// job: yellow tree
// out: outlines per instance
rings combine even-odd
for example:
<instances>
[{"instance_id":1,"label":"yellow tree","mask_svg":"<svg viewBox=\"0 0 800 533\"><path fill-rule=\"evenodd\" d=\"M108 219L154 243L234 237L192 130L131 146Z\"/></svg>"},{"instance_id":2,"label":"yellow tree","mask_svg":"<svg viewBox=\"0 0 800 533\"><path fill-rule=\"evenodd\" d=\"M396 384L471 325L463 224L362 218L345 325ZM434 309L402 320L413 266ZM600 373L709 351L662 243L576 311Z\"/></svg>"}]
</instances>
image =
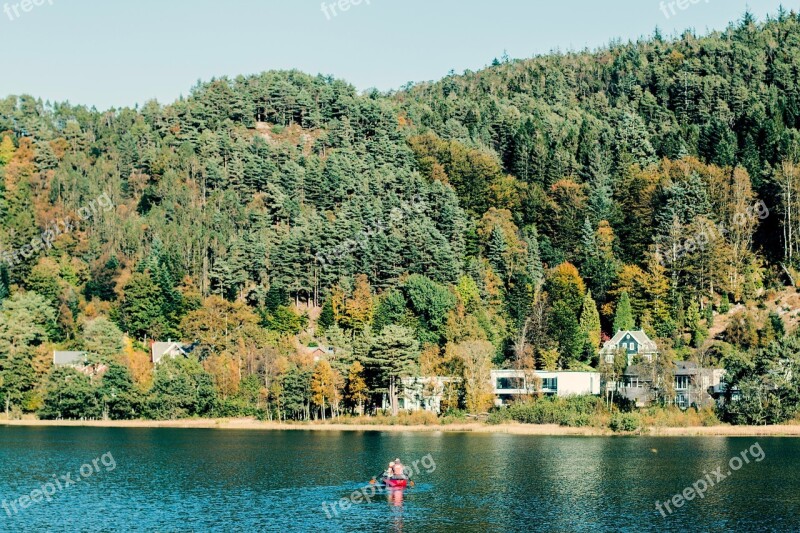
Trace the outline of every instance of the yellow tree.
<instances>
[{"instance_id":1,"label":"yellow tree","mask_svg":"<svg viewBox=\"0 0 800 533\"><path fill-rule=\"evenodd\" d=\"M331 405L336 395L336 380L333 369L327 360L321 359L315 364L311 382L311 399L314 405L320 407L321 417L324 421L326 417L326 407Z\"/></svg>"},{"instance_id":2,"label":"yellow tree","mask_svg":"<svg viewBox=\"0 0 800 533\"><path fill-rule=\"evenodd\" d=\"M347 380L345 392L347 401L355 407L357 407L358 413L363 415L364 411L364 403L367 398L368 388L364 376L364 366L356 360L351 366L349 370Z\"/></svg>"},{"instance_id":3,"label":"yellow tree","mask_svg":"<svg viewBox=\"0 0 800 533\"><path fill-rule=\"evenodd\" d=\"M623 293L627 293L631 303L631 307L635 316L640 316L646 307L648 302L647 291L647 274L638 265L624 265L621 269L618 277L613 289L609 293L609 298L611 302L617 302ZM613 303L607 303L602 308L602 313L609 318L615 314L615 307Z\"/></svg>"},{"instance_id":4,"label":"yellow tree","mask_svg":"<svg viewBox=\"0 0 800 533\"><path fill-rule=\"evenodd\" d=\"M666 269L659 261L657 256L652 249L648 256L648 264L646 280L646 291L650 304L649 311L652 319L661 323L667 322L670 318L670 306L668 301L670 289L670 282L666 275Z\"/></svg>"},{"instance_id":5,"label":"yellow tree","mask_svg":"<svg viewBox=\"0 0 800 533\"><path fill-rule=\"evenodd\" d=\"M577 318L579 315L583 304L583 300L586 289L585 284L576 267L572 264L567 262L559 265L548 272L545 288L552 302L564 301Z\"/></svg>"},{"instance_id":6,"label":"yellow tree","mask_svg":"<svg viewBox=\"0 0 800 533\"><path fill-rule=\"evenodd\" d=\"M238 392L241 378L241 371L237 360L225 353L217 353L209 356L202 362L205 369L212 377L218 392L223 399L226 400Z\"/></svg>"},{"instance_id":7,"label":"yellow tree","mask_svg":"<svg viewBox=\"0 0 800 533\"><path fill-rule=\"evenodd\" d=\"M16 150L16 149L12 140L9 135L5 135L0 143L0 165L7 165L12 159Z\"/></svg>"},{"instance_id":8,"label":"yellow tree","mask_svg":"<svg viewBox=\"0 0 800 533\"><path fill-rule=\"evenodd\" d=\"M335 322L338 323L342 322L345 318L345 307L346 295L344 289L338 284L331 289L330 300Z\"/></svg>"},{"instance_id":9,"label":"yellow tree","mask_svg":"<svg viewBox=\"0 0 800 533\"><path fill-rule=\"evenodd\" d=\"M492 406L493 398L491 379L492 359L496 352L495 347L490 342L478 340L448 345L447 349L461 364L466 407L469 412L475 414L485 412Z\"/></svg>"},{"instance_id":10,"label":"yellow tree","mask_svg":"<svg viewBox=\"0 0 800 533\"><path fill-rule=\"evenodd\" d=\"M362 273L356 276L354 293L352 297L346 300L345 305L345 310L350 326L354 329L362 329L371 324L374 313L374 303L372 291L367 276Z\"/></svg>"},{"instance_id":11,"label":"yellow tree","mask_svg":"<svg viewBox=\"0 0 800 533\"><path fill-rule=\"evenodd\" d=\"M258 318L247 305L241 302L230 302L216 295L205 299L201 308L190 313L184 318L181 324L181 328L187 338L196 340L200 343L204 352L209 353L235 352L240 338L251 336L254 327L258 329Z\"/></svg>"},{"instance_id":12,"label":"yellow tree","mask_svg":"<svg viewBox=\"0 0 800 533\"><path fill-rule=\"evenodd\" d=\"M132 340L128 335L123 335L123 348L122 353L123 363L130 371L134 382L138 388L142 391L148 390L152 384L153 378L153 366L147 353L135 348Z\"/></svg>"},{"instance_id":13,"label":"yellow tree","mask_svg":"<svg viewBox=\"0 0 800 533\"><path fill-rule=\"evenodd\" d=\"M35 152L32 140L28 137L23 137L19 142L19 146L5 166L5 182L6 190L11 193L16 193L21 183L29 183L36 171L35 163Z\"/></svg>"}]
</instances>

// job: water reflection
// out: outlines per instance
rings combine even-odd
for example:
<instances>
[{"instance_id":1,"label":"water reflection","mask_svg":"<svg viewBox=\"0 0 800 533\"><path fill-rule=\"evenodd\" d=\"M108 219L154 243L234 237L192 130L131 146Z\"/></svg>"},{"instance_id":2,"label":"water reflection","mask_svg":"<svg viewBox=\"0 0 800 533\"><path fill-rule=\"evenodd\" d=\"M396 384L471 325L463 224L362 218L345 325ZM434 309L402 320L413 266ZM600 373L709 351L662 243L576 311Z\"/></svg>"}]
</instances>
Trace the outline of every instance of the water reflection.
<instances>
[{"instance_id":1,"label":"water reflection","mask_svg":"<svg viewBox=\"0 0 800 533\"><path fill-rule=\"evenodd\" d=\"M387 493L387 498L389 505L392 509L393 519L392 526L392 531L399 532L403 531L404 522L403 511L404 493L405 491L401 489L389 489Z\"/></svg>"}]
</instances>

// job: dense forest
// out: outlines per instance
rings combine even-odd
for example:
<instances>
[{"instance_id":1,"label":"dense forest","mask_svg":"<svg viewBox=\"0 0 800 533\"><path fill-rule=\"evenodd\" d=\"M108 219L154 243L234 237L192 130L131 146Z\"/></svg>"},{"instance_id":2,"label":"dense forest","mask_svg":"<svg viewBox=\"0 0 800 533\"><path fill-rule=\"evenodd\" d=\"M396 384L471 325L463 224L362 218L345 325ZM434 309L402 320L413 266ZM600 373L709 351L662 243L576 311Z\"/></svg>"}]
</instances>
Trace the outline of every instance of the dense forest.
<instances>
[{"instance_id":1,"label":"dense forest","mask_svg":"<svg viewBox=\"0 0 800 533\"><path fill-rule=\"evenodd\" d=\"M490 367L597 369L600 344L618 329L641 328L658 341L664 358L724 366L743 399L721 415L734 422L778 422L794 417L800 404L800 371L800 354L792 326L796 310L773 304L800 284L800 15L782 11L761 23L748 14L722 32L666 38L658 33L636 42L613 42L601 50L551 54L524 60L496 60L489 67L388 93L359 93L343 80L291 71L217 79L196 86L178 102L104 111L22 95L0 99L0 397L9 416L32 412L48 418L110 418L248 415L285 419L373 412L386 392L394 400L403 375L461 376L445 407L482 413L492 404L485 377ZM52 365L53 350L84 350L109 369L101 376ZM148 352L151 340L190 343L192 355L152 366ZM311 356L314 346L324 347L325 358Z\"/></svg>"}]
</instances>

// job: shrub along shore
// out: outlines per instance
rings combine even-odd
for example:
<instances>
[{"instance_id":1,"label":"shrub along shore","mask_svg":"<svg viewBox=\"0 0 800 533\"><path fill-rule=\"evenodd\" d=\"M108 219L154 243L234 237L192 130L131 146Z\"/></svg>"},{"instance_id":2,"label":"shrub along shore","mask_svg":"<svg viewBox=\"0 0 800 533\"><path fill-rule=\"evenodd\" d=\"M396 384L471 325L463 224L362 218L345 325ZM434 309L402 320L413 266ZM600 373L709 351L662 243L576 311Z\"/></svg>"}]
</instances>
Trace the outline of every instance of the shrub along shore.
<instances>
[{"instance_id":1,"label":"shrub along shore","mask_svg":"<svg viewBox=\"0 0 800 533\"><path fill-rule=\"evenodd\" d=\"M338 422L326 421L282 423L256 420L252 418L212 419L201 418L161 421L147 420L87 421L65 420L41 420L32 418L19 420L0 420L0 426L61 427L99 427L155 429L163 428L186 429L334 431L428 432L468 433L501 433L538 436L595 436L636 435L662 437L687 437L691 436L722 437L775 436L800 437L800 424L753 426L735 426L723 424L712 426L682 426L678 427L650 426L633 433L619 432L589 426L573 427L550 424L526 424L516 423L490 424L483 422L473 422L426 424L406 424L404 419L393 424L378 423L376 419L343 419Z\"/></svg>"},{"instance_id":2,"label":"shrub along shore","mask_svg":"<svg viewBox=\"0 0 800 533\"><path fill-rule=\"evenodd\" d=\"M288 430L375 431L428 431L506 433L541 435L602 435L625 434L676 436L701 435L773 435L800 436L800 424L752 426L733 426L721 423L713 409L691 409L683 411L675 407L654 407L626 412L615 409L609 410L601 399L591 396L578 396L566 398L542 398L513 404L476 417L461 411L453 411L440 416L426 411L402 413L397 416L382 414L371 416L342 416L327 420L297 421L283 421L265 420L252 417L186 418L167 420L42 420L31 417L14 420L0 420L0 424L38 426L84 426L107 427L245 429Z\"/></svg>"}]
</instances>

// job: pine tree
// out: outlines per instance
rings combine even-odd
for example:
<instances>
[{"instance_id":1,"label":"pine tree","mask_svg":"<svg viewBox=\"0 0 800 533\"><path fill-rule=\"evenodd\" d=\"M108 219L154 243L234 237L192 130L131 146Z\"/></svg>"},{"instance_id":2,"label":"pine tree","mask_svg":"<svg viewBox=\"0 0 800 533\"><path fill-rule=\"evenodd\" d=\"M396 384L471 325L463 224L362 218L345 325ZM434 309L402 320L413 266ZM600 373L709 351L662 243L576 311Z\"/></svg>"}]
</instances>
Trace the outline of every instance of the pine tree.
<instances>
[{"instance_id":1,"label":"pine tree","mask_svg":"<svg viewBox=\"0 0 800 533\"><path fill-rule=\"evenodd\" d=\"M595 226L599 225L601 221L614 222L616 217L614 212L616 205L613 199L613 192L610 171L610 165L599 149L595 149L592 155L590 166L590 178L588 182L589 190L588 203L587 207L592 224Z\"/></svg>"},{"instance_id":2,"label":"pine tree","mask_svg":"<svg viewBox=\"0 0 800 533\"><path fill-rule=\"evenodd\" d=\"M731 311L730 310L730 302L727 294L723 294L721 298L721 302L719 306L719 313L722 314L726 314Z\"/></svg>"},{"instance_id":3,"label":"pine tree","mask_svg":"<svg viewBox=\"0 0 800 533\"><path fill-rule=\"evenodd\" d=\"M701 317L698 301L692 300L686 313L686 326L691 335L692 346L698 348L702 345L709 332L702 326Z\"/></svg>"},{"instance_id":4,"label":"pine tree","mask_svg":"<svg viewBox=\"0 0 800 533\"><path fill-rule=\"evenodd\" d=\"M618 300L613 322L613 329L615 333L621 331L629 331L635 329L635 323L629 297L627 292L623 292Z\"/></svg>"},{"instance_id":5,"label":"pine tree","mask_svg":"<svg viewBox=\"0 0 800 533\"><path fill-rule=\"evenodd\" d=\"M507 266L505 262L505 256L507 249L507 245L502 230L499 226L495 226L491 232L489 241L487 245L487 258L495 271L501 278L505 279L507 273Z\"/></svg>"},{"instance_id":6,"label":"pine tree","mask_svg":"<svg viewBox=\"0 0 800 533\"><path fill-rule=\"evenodd\" d=\"M367 364L378 377L378 382L388 394L393 416L398 415L398 395L402 385L401 379L412 374L418 362L419 354L419 344L415 337L414 332L406 327L390 325L384 328L374 341L365 360Z\"/></svg>"},{"instance_id":7,"label":"pine tree","mask_svg":"<svg viewBox=\"0 0 800 533\"><path fill-rule=\"evenodd\" d=\"M120 303L119 315L122 328L134 336L141 339L147 336L151 338L158 337L165 328L163 313L164 304L163 295L159 287L153 281L148 273L137 273L133 274L124 287L124 295Z\"/></svg>"},{"instance_id":8,"label":"pine tree","mask_svg":"<svg viewBox=\"0 0 800 533\"><path fill-rule=\"evenodd\" d=\"M538 233L535 226L530 226L525 232L525 241L527 245L527 274L533 285L534 291L538 291L544 282L544 267L542 262L538 237Z\"/></svg>"},{"instance_id":9,"label":"pine tree","mask_svg":"<svg viewBox=\"0 0 800 533\"><path fill-rule=\"evenodd\" d=\"M586 340L586 344L594 355L600 346L601 334L601 329L600 316L595 301L593 300L591 290L589 290L584 298L580 321L581 332L584 336Z\"/></svg>"},{"instance_id":10,"label":"pine tree","mask_svg":"<svg viewBox=\"0 0 800 533\"><path fill-rule=\"evenodd\" d=\"M587 216L582 227L580 253L581 263L580 261L581 270L588 279L590 287L591 286L594 275L598 270L599 265L597 244L595 236L595 231L588 216Z\"/></svg>"},{"instance_id":11,"label":"pine tree","mask_svg":"<svg viewBox=\"0 0 800 533\"><path fill-rule=\"evenodd\" d=\"M334 315L333 310L332 304L330 299L326 299L322 307L317 323L320 329L320 333L324 334L328 329L336 323Z\"/></svg>"}]
</instances>

